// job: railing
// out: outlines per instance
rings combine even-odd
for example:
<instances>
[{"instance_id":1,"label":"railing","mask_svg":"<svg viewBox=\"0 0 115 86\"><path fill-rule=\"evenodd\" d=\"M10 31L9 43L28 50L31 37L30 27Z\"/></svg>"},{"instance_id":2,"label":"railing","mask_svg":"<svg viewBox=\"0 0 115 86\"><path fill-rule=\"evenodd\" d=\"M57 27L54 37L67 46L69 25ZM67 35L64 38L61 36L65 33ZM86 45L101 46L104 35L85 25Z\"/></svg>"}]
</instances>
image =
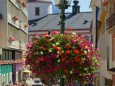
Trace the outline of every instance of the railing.
<instances>
[{"instance_id":1,"label":"railing","mask_svg":"<svg viewBox=\"0 0 115 86\"><path fill-rule=\"evenodd\" d=\"M106 21L106 30L108 30L115 25L115 13L113 13Z\"/></svg>"}]
</instances>

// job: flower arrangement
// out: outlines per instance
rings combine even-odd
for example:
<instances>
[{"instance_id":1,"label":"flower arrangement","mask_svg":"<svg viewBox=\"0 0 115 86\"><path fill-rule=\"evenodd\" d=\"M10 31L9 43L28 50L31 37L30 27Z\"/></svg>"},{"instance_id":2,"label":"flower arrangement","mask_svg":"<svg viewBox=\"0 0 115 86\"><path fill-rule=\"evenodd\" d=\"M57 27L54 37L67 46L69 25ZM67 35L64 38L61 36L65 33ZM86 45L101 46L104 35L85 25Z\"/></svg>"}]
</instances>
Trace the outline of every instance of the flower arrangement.
<instances>
[{"instance_id":1,"label":"flower arrangement","mask_svg":"<svg viewBox=\"0 0 115 86\"><path fill-rule=\"evenodd\" d=\"M23 7L27 7L27 3L25 2L22 3Z\"/></svg>"},{"instance_id":2,"label":"flower arrangement","mask_svg":"<svg viewBox=\"0 0 115 86\"><path fill-rule=\"evenodd\" d=\"M17 0L18 3L22 2L20 1L22 0Z\"/></svg>"},{"instance_id":3,"label":"flower arrangement","mask_svg":"<svg viewBox=\"0 0 115 86\"><path fill-rule=\"evenodd\" d=\"M105 1L101 4L104 6L106 6L108 3L108 1Z\"/></svg>"},{"instance_id":4,"label":"flower arrangement","mask_svg":"<svg viewBox=\"0 0 115 86\"><path fill-rule=\"evenodd\" d=\"M8 40L9 41L11 42L16 40L16 38L14 37L9 37Z\"/></svg>"},{"instance_id":5,"label":"flower arrangement","mask_svg":"<svg viewBox=\"0 0 115 86\"><path fill-rule=\"evenodd\" d=\"M28 24L24 24L25 29L26 28L30 26Z\"/></svg>"},{"instance_id":6,"label":"flower arrangement","mask_svg":"<svg viewBox=\"0 0 115 86\"><path fill-rule=\"evenodd\" d=\"M19 20L19 17L17 16L13 16L12 19L17 20Z\"/></svg>"},{"instance_id":7,"label":"flower arrangement","mask_svg":"<svg viewBox=\"0 0 115 86\"><path fill-rule=\"evenodd\" d=\"M31 69L34 74L39 77L46 82L53 78L56 78L61 77L65 78L67 82L72 82L77 80L80 83L88 82L93 77L95 72L99 69L100 65L100 55L99 50L94 48L93 44L85 39L83 36L79 36L74 33L70 34L71 33L62 34L58 34L58 32L53 31L50 35L46 35L42 37L37 38L39 37L34 36L32 40L34 41L28 43L26 47L28 50L26 53L26 64L31 66Z\"/></svg>"}]
</instances>

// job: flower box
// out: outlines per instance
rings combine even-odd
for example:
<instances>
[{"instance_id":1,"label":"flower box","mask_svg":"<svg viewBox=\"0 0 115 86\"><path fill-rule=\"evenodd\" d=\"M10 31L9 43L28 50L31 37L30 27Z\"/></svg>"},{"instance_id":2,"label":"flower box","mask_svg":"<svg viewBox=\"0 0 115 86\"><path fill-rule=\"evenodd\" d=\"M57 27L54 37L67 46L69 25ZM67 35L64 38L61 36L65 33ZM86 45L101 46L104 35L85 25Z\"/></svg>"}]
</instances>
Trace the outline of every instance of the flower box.
<instances>
[{"instance_id":1,"label":"flower box","mask_svg":"<svg viewBox=\"0 0 115 86\"><path fill-rule=\"evenodd\" d=\"M10 42L15 41L17 39L14 37L9 37L8 40Z\"/></svg>"},{"instance_id":2,"label":"flower box","mask_svg":"<svg viewBox=\"0 0 115 86\"><path fill-rule=\"evenodd\" d=\"M20 1L22 0L17 0L18 3L22 2Z\"/></svg>"},{"instance_id":3,"label":"flower box","mask_svg":"<svg viewBox=\"0 0 115 86\"><path fill-rule=\"evenodd\" d=\"M19 20L19 17L17 16L13 16L12 19L17 20Z\"/></svg>"},{"instance_id":4,"label":"flower box","mask_svg":"<svg viewBox=\"0 0 115 86\"><path fill-rule=\"evenodd\" d=\"M24 27L27 28L30 26L28 24L24 24Z\"/></svg>"},{"instance_id":5,"label":"flower box","mask_svg":"<svg viewBox=\"0 0 115 86\"><path fill-rule=\"evenodd\" d=\"M108 1L105 1L101 4L104 6L106 6L108 3Z\"/></svg>"},{"instance_id":6,"label":"flower box","mask_svg":"<svg viewBox=\"0 0 115 86\"><path fill-rule=\"evenodd\" d=\"M22 5L23 7L27 7L27 3L25 2L23 2Z\"/></svg>"}]
</instances>

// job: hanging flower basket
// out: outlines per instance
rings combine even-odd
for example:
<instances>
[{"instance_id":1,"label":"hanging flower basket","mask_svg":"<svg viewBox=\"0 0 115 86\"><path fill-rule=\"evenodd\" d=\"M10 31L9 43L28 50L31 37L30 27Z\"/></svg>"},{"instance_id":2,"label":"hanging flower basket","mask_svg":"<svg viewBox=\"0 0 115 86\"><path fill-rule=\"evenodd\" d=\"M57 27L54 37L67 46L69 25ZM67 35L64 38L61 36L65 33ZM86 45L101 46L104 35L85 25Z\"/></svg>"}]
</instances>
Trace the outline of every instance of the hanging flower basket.
<instances>
[{"instance_id":1,"label":"hanging flower basket","mask_svg":"<svg viewBox=\"0 0 115 86\"><path fill-rule=\"evenodd\" d=\"M19 17L17 16L13 16L12 19L17 20L19 20Z\"/></svg>"},{"instance_id":2,"label":"hanging flower basket","mask_svg":"<svg viewBox=\"0 0 115 86\"><path fill-rule=\"evenodd\" d=\"M67 82L76 81L76 80L80 83L88 82L93 76L95 72L99 69L100 65L100 55L98 50L94 48L93 44L85 39L83 36L79 36L74 33L75 34L64 34L66 35L61 34L57 34L57 32L51 32L54 34L46 35L44 36L39 38L35 36L34 35L33 40L32 42L28 42L27 46L26 46L28 50L26 53L26 64L31 66L31 69L32 71L35 75L40 77L44 82L48 82L49 80L53 78L57 78L57 79L61 77L65 78Z\"/></svg>"},{"instance_id":3,"label":"hanging flower basket","mask_svg":"<svg viewBox=\"0 0 115 86\"><path fill-rule=\"evenodd\" d=\"M14 37L9 37L8 40L10 42L15 41L17 39Z\"/></svg>"}]
</instances>

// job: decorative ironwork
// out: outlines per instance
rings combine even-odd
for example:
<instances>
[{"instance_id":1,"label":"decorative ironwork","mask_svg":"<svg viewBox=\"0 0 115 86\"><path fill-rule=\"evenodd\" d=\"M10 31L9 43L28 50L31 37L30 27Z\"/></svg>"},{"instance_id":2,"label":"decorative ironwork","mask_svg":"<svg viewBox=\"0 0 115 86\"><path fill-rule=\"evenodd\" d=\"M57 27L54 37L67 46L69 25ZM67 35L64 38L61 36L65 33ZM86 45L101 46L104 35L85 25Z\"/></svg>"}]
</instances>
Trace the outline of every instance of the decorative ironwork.
<instances>
[{"instance_id":1,"label":"decorative ironwork","mask_svg":"<svg viewBox=\"0 0 115 86\"><path fill-rule=\"evenodd\" d=\"M115 25L115 13L113 13L106 21L106 30L108 30Z\"/></svg>"}]
</instances>

